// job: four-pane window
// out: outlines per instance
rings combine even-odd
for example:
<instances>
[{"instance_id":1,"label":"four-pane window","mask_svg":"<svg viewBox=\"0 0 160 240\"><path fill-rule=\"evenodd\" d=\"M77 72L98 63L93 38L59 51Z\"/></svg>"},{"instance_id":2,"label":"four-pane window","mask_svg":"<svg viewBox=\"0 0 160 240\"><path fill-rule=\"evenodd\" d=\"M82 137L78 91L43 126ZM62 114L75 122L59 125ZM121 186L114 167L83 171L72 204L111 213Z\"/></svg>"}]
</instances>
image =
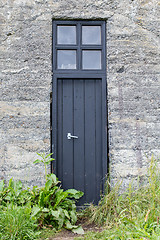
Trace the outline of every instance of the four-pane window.
<instances>
[{"instance_id":1,"label":"four-pane window","mask_svg":"<svg viewBox=\"0 0 160 240\"><path fill-rule=\"evenodd\" d=\"M102 38L102 24L91 24L91 25L83 23L67 24L61 23L56 25L56 39L55 43L56 51L56 69L61 70L67 69L76 70L103 70L102 63L102 51L103 47Z\"/></svg>"}]
</instances>

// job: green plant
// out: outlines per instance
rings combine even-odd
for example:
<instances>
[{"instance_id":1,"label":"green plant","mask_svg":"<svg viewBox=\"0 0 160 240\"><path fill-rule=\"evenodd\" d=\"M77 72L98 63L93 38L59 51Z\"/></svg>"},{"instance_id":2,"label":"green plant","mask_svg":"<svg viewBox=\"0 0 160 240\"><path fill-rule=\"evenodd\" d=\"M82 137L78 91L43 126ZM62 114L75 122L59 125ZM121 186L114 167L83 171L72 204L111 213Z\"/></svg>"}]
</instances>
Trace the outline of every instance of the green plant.
<instances>
[{"instance_id":1,"label":"green plant","mask_svg":"<svg viewBox=\"0 0 160 240\"><path fill-rule=\"evenodd\" d=\"M37 154L42 157L42 160L37 159L34 163L43 163L45 167L46 181L45 186L40 188L34 186L32 190L23 188L21 181L13 181L11 178L7 186L5 186L3 179L0 183L0 200L1 220L2 218L0 229L4 228L3 229L3 234L6 232L7 235L10 227L10 223L14 221L14 226L11 230L19 229L20 215L20 211L22 215L29 214L23 219L26 219L26 224L29 220L29 216L31 223L36 222L39 228L46 226L52 227L54 229L58 230L64 227L75 232L79 233L83 233L82 227L75 225L77 219L76 206L75 204L78 199L83 196L83 193L74 189L69 189L65 191L61 189L60 182L55 174L51 174L47 175L46 165L50 163L54 159L50 158L51 154L46 155L44 154ZM28 225L22 224L25 227L29 226L34 232L34 224ZM8 218L8 224L5 225L5 218ZM22 238L15 238L18 239L24 239ZM5 239L10 239L6 237ZM14 235L15 233L11 234ZM12 206L15 205L15 207Z\"/></svg>"},{"instance_id":2,"label":"green plant","mask_svg":"<svg viewBox=\"0 0 160 240\"><path fill-rule=\"evenodd\" d=\"M13 205L13 204L17 206L22 208L30 205L31 209L30 213L32 218L36 219L39 227L43 227L45 225L49 225L58 230L64 227L75 232L79 233L83 233L83 229L79 226L76 226L77 217L75 201L82 197L83 193L74 189L69 189L65 191L59 187L60 180L59 182L55 174L51 174L47 176L47 180L44 187L40 188L35 186L32 190L28 189L24 190L21 181L14 182L11 178L8 185L5 188L4 181L0 181L0 199L1 203L0 208L4 214L9 203Z\"/></svg>"},{"instance_id":3,"label":"green plant","mask_svg":"<svg viewBox=\"0 0 160 240\"><path fill-rule=\"evenodd\" d=\"M39 236L39 232L36 231L37 226L36 221L35 219L31 217L31 206L28 205L23 207L18 206L11 203L12 204L6 204L8 205L2 209L4 210L0 212L0 239L3 240L20 240L27 239L25 240L35 239Z\"/></svg>"},{"instance_id":4,"label":"green plant","mask_svg":"<svg viewBox=\"0 0 160 240\"><path fill-rule=\"evenodd\" d=\"M83 193L74 189L70 189L65 191L58 186L59 182L55 174L49 174L46 182L44 188L41 188L38 193L34 197L34 205L32 211L32 217L36 217L38 219L39 225L40 226L48 225L52 225L55 229L59 230L60 228L64 227L75 232L75 231L79 232L83 232L82 228L78 226L75 226L77 219L75 200L76 200L83 196Z\"/></svg>"},{"instance_id":5,"label":"green plant","mask_svg":"<svg viewBox=\"0 0 160 240\"><path fill-rule=\"evenodd\" d=\"M9 185L5 187L4 181L3 179L0 183L0 203L2 206L6 206L8 204L6 203L11 203L11 202L20 206L21 204L21 206L25 204L31 200L32 199L32 195L30 191L29 192L29 188L27 189L23 189L23 187L21 181L13 181L13 179L10 179L8 184Z\"/></svg>"},{"instance_id":6,"label":"green plant","mask_svg":"<svg viewBox=\"0 0 160 240\"><path fill-rule=\"evenodd\" d=\"M54 160L54 159L49 157L54 154L52 153L45 155L45 153L40 153L42 154L38 153L36 154L41 157L41 159L37 159L32 163L36 163L34 164L39 163L43 163L45 168L45 177L47 181L47 166L50 162Z\"/></svg>"},{"instance_id":7,"label":"green plant","mask_svg":"<svg viewBox=\"0 0 160 240\"><path fill-rule=\"evenodd\" d=\"M89 240L95 240L99 239L104 240L135 240L133 239L140 240L159 240L160 238L160 230L158 227L152 234L152 235L148 233L143 229L140 229L137 225L136 227L129 224L129 225L122 224L117 228L118 227L114 227L110 229L104 229L103 231L97 232L87 232L84 236L83 238L79 237L73 238L76 240L82 240L80 239Z\"/></svg>"},{"instance_id":8,"label":"green plant","mask_svg":"<svg viewBox=\"0 0 160 240\"><path fill-rule=\"evenodd\" d=\"M127 192L119 194L121 183L117 183L111 190L111 191L103 196L102 197L97 207L92 204L81 213L81 218L86 218L88 222L103 226L107 229L102 233L95 233L92 239L142 239L160 239L159 235L160 231L160 176L159 171L157 167L157 162L152 155L150 162L149 170L148 175L148 183L138 188L134 188L130 182ZM85 239L89 239L86 234Z\"/></svg>"},{"instance_id":9,"label":"green plant","mask_svg":"<svg viewBox=\"0 0 160 240\"><path fill-rule=\"evenodd\" d=\"M47 164L49 164L54 159L49 157L53 154L52 153L45 156L45 154L44 153L40 154L36 153L43 159L40 160L38 159L33 162L36 163L43 163L45 167L46 182L44 187L42 188L37 192L35 188L33 191L34 205L32 211L32 216L36 217L37 218L39 222L39 226L43 226L44 224L48 225L49 224L53 226L57 230L63 227L78 233L83 233L83 229L79 226L76 226L75 224L77 220L76 208L75 201L79 199L79 198L83 196L83 193L74 189L70 189L65 191L64 190L60 188L58 179L55 174L51 174L47 175Z\"/></svg>"},{"instance_id":10,"label":"green plant","mask_svg":"<svg viewBox=\"0 0 160 240\"><path fill-rule=\"evenodd\" d=\"M98 206L91 204L90 204L88 208L87 208L82 212L82 216L80 213L80 218L84 218L88 219L89 223L96 223L96 224L101 226L106 225L112 226L112 224L114 225L117 223L118 215L120 208L121 196L118 196L120 185L121 187L121 182L117 182L116 184L108 194L104 195L103 194L99 203Z\"/></svg>"}]
</instances>

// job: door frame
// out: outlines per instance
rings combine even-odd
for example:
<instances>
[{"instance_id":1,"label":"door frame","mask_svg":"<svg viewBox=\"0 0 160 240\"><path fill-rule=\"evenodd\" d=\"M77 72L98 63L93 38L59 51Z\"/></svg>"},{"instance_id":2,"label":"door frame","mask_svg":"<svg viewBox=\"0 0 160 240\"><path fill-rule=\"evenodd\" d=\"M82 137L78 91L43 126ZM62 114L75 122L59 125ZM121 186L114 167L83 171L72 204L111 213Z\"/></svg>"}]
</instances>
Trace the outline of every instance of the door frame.
<instances>
[{"instance_id":1,"label":"door frame","mask_svg":"<svg viewBox=\"0 0 160 240\"><path fill-rule=\"evenodd\" d=\"M93 79L101 79L102 83L101 85L102 87L102 100L101 98L102 106L102 169L103 173L102 180L102 191L104 191L104 188L106 180L106 176L108 172L108 127L107 116L108 112L107 99L107 93L106 70L106 45L104 41L103 42L103 56L102 60L103 64L103 69L101 70L58 70L56 69L55 58L56 55L54 45L55 47L55 38L53 38L53 42L52 49L53 49L52 64L53 70L52 68L53 73L52 82L52 104L51 115L52 113L51 120L51 132L52 130L51 137L51 151L53 154L54 161L52 161L51 166L51 172L57 174L57 110L58 106L57 101L57 83L58 79ZM103 35L104 34L103 38L106 39L105 29L106 27L105 21L84 21L86 24L92 22L92 24L101 22L102 28L104 31ZM59 22L68 23L73 22L71 21L54 21L53 23L53 33L55 30L55 24L54 22L59 23ZM75 22L79 22L80 21L75 21Z\"/></svg>"}]
</instances>

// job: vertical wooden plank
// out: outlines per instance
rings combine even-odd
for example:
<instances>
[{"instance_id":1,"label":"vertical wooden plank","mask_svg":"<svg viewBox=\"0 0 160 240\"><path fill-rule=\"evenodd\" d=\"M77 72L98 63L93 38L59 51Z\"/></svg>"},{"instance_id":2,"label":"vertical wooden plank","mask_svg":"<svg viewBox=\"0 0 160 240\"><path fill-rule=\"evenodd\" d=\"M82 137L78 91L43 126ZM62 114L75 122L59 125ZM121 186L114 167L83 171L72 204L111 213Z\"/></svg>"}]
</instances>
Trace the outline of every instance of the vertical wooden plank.
<instances>
[{"instance_id":1,"label":"vertical wooden plank","mask_svg":"<svg viewBox=\"0 0 160 240\"><path fill-rule=\"evenodd\" d=\"M63 80L63 125L62 123L63 129L63 174L63 188L65 189L69 188L73 188L73 141L72 139L70 140L67 139L67 133L73 133L73 81L70 79L68 79Z\"/></svg>"},{"instance_id":2,"label":"vertical wooden plank","mask_svg":"<svg viewBox=\"0 0 160 240\"><path fill-rule=\"evenodd\" d=\"M74 80L74 135L78 135L78 139L74 139L73 142L74 140L74 188L76 189L84 192L85 191L84 184L84 80L83 80L77 79L79 80ZM84 200L85 197L84 197L80 200L79 204L81 204Z\"/></svg>"},{"instance_id":3,"label":"vertical wooden plank","mask_svg":"<svg viewBox=\"0 0 160 240\"><path fill-rule=\"evenodd\" d=\"M85 80L85 188L86 202L92 202L95 198L95 170L95 121L95 95L94 80Z\"/></svg>"},{"instance_id":4,"label":"vertical wooden plank","mask_svg":"<svg viewBox=\"0 0 160 240\"><path fill-rule=\"evenodd\" d=\"M96 79L98 80L95 80L95 90L96 90L95 94L96 110L95 115L96 113L96 125L95 129L96 135L96 156L96 182L95 186L96 190L96 197L95 201L97 204L100 199L100 192L102 189L102 180L103 176L102 171L102 134L102 103L101 101L102 97L102 93L101 86L102 82L100 79Z\"/></svg>"},{"instance_id":5,"label":"vertical wooden plank","mask_svg":"<svg viewBox=\"0 0 160 240\"><path fill-rule=\"evenodd\" d=\"M55 158L55 161L52 161L51 165L52 169L51 173L52 172L57 174L57 126L58 128L57 123L57 117L58 119L57 110L58 106L57 105L57 96L58 92L57 87L57 80L54 75L53 77L53 81L52 92L52 121L51 125L52 131L51 129L52 135L52 141L51 139L52 145L52 150L51 150L53 154L53 158Z\"/></svg>"},{"instance_id":6,"label":"vertical wooden plank","mask_svg":"<svg viewBox=\"0 0 160 240\"><path fill-rule=\"evenodd\" d=\"M107 161L108 159L107 155L107 151L108 145L107 147L108 142L106 141L108 141L107 136L108 136L107 129L108 124L107 123L107 104L106 99L107 101L106 94L107 93L106 78L104 77L102 77L102 145L103 153L102 151L103 167L103 192L104 190L104 186L105 186L107 169L108 165Z\"/></svg>"},{"instance_id":7,"label":"vertical wooden plank","mask_svg":"<svg viewBox=\"0 0 160 240\"><path fill-rule=\"evenodd\" d=\"M59 180L63 182L63 149L63 123L63 114L62 116L63 110L63 90L62 81L63 80L59 79L57 85L57 102L58 106L57 113L57 175L59 179Z\"/></svg>"}]
</instances>

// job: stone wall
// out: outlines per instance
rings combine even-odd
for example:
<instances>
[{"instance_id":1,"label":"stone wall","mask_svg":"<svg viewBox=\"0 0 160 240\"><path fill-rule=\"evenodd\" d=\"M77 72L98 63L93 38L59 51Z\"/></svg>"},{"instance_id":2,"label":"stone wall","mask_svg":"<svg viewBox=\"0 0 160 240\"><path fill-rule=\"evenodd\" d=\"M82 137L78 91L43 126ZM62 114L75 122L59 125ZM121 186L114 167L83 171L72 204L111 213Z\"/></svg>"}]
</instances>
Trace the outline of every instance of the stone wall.
<instances>
[{"instance_id":1,"label":"stone wall","mask_svg":"<svg viewBox=\"0 0 160 240\"><path fill-rule=\"evenodd\" d=\"M7 180L11 177L21 180L30 185L43 183L44 177L44 171L42 167L32 163L36 158L36 152L50 152L50 95L52 83L52 19L105 19L107 23L107 74L108 96L109 142L109 151L112 183L118 178L123 178L125 186L129 179L146 173L149 160L146 155L150 156L152 152L159 157L160 153L160 82L159 29L160 21L159 17L160 5L157 0L99 0L95 1L87 0L34 0L1 0L0 7L0 96L0 178Z\"/></svg>"}]
</instances>

